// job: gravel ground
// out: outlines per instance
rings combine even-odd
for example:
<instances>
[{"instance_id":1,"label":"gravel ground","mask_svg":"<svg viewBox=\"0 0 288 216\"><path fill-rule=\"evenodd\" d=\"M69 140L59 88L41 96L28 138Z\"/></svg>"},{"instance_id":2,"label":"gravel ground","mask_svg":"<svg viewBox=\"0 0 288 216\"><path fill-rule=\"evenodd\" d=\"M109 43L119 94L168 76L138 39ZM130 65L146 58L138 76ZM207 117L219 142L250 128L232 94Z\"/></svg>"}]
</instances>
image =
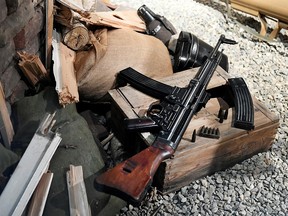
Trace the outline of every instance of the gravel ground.
<instances>
[{"instance_id":1,"label":"gravel ground","mask_svg":"<svg viewBox=\"0 0 288 216\"><path fill-rule=\"evenodd\" d=\"M282 30L276 42L259 42L256 37L244 30L230 19L226 19L226 9L225 4L218 0L178 0L170 1L160 0L156 1L148 0L128 1L114 0L113 3L122 4L138 9L141 5L145 4L156 13L163 15L174 25L179 32L182 30L190 32L209 44L215 46L220 34L225 34L227 38L232 38L239 43L232 48L223 46L229 59L230 71L232 75L244 77L252 94L280 118L280 126L271 150L254 156L249 159L226 170L196 181L176 192L162 196L155 191L150 194L150 198L139 207L127 206L121 210L121 215L278 215L288 215L288 145L287 140L288 126L287 113L288 105L288 84L287 80L288 74L288 31ZM245 14L233 11L233 14L240 22L253 28L259 32L260 24L256 19ZM275 23L269 22L270 28Z\"/></svg>"}]
</instances>

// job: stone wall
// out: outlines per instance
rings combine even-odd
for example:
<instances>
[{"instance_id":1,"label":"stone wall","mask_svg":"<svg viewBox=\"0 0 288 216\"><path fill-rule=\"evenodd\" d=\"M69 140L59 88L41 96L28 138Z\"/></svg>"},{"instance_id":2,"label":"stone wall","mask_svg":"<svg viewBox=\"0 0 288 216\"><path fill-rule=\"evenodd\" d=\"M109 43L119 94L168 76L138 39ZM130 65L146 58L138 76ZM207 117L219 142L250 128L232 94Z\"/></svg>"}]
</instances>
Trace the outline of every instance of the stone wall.
<instances>
[{"instance_id":1,"label":"stone wall","mask_svg":"<svg viewBox=\"0 0 288 216\"><path fill-rule=\"evenodd\" d=\"M16 52L19 51L25 51L31 54L38 54L43 61L44 49L44 44L45 36L44 32L45 14L45 9L44 0L0 0L0 76L0 80L4 90L6 100L11 104L23 97L25 91L28 87L26 81L18 67L17 63L18 63Z\"/></svg>"}]
</instances>

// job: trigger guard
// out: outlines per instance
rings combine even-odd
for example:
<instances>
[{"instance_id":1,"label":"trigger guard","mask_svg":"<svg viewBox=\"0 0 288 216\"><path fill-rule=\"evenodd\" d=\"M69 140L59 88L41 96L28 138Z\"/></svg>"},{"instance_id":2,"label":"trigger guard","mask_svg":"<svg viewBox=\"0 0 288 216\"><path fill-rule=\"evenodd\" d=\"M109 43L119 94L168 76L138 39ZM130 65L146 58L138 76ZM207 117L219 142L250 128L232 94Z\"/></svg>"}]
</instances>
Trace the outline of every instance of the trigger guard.
<instances>
[{"instance_id":1,"label":"trigger guard","mask_svg":"<svg viewBox=\"0 0 288 216\"><path fill-rule=\"evenodd\" d=\"M161 116L159 115L162 110L163 110L163 106L158 102L155 103L151 104L151 105L147 111L147 115L150 116L155 116L159 118Z\"/></svg>"}]
</instances>

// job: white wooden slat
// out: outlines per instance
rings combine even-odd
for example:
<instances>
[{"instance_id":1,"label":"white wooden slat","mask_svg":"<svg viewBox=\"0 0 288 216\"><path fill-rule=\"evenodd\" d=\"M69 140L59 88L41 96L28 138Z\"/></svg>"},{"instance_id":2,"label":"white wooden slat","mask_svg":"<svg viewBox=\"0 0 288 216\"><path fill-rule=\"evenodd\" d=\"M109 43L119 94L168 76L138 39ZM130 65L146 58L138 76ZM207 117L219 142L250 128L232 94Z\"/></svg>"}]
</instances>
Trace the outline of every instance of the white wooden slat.
<instances>
[{"instance_id":1,"label":"white wooden slat","mask_svg":"<svg viewBox=\"0 0 288 216\"><path fill-rule=\"evenodd\" d=\"M0 202L1 216L17 216L21 215L25 208L41 177L46 170L47 167L61 140L60 134L51 132L50 129L53 122L53 118L55 114L47 114L41 122L39 127L33 137L30 143L17 166L6 186L3 191L0 197Z\"/></svg>"}]
</instances>

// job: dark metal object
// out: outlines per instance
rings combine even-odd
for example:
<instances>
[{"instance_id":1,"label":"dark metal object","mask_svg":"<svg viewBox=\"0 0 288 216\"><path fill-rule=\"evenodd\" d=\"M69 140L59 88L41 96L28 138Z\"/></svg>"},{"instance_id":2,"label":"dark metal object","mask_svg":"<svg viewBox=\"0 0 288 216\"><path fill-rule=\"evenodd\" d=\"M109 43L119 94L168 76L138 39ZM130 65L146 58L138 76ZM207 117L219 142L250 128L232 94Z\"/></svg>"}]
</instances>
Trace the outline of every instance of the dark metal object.
<instances>
[{"instance_id":1,"label":"dark metal object","mask_svg":"<svg viewBox=\"0 0 288 216\"><path fill-rule=\"evenodd\" d=\"M233 124L233 126L239 128L247 130L251 130L254 129L254 110L253 101L251 95L247 86L243 78L230 78L232 79L228 79L229 84L233 93L234 102L235 108L235 116Z\"/></svg>"},{"instance_id":2,"label":"dark metal object","mask_svg":"<svg viewBox=\"0 0 288 216\"><path fill-rule=\"evenodd\" d=\"M196 130L194 128L193 132L191 142L196 142Z\"/></svg>"},{"instance_id":3,"label":"dark metal object","mask_svg":"<svg viewBox=\"0 0 288 216\"><path fill-rule=\"evenodd\" d=\"M202 126L200 130L198 135L204 137L218 139L220 138L220 133L219 128L212 128L204 126Z\"/></svg>"},{"instance_id":4,"label":"dark metal object","mask_svg":"<svg viewBox=\"0 0 288 216\"><path fill-rule=\"evenodd\" d=\"M206 60L213 49L213 47L203 41L194 35L190 33L183 31L181 31L177 41L177 43L174 56L174 63L173 68L174 72L177 72L182 71L187 69L201 66L205 61ZM219 64L224 70L228 72L229 68L228 57L224 54L222 54L222 58Z\"/></svg>"},{"instance_id":5,"label":"dark metal object","mask_svg":"<svg viewBox=\"0 0 288 216\"><path fill-rule=\"evenodd\" d=\"M166 45L167 45L172 35L176 34L177 32L173 25L163 16L156 14L145 5L142 5L137 11L138 14L141 19L145 22L147 31L146 29L147 34L152 35L159 39Z\"/></svg>"},{"instance_id":6,"label":"dark metal object","mask_svg":"<svg viewBox=\"0 0 288 216\"><path fill-rule=\"evenodd\" d=\"M221 108L220 107L218 114L219 122L222 123L223 123L223 121L227 119L228 115L228 109L225 109L225 110Z\"/></svg>"}]
</instances>

